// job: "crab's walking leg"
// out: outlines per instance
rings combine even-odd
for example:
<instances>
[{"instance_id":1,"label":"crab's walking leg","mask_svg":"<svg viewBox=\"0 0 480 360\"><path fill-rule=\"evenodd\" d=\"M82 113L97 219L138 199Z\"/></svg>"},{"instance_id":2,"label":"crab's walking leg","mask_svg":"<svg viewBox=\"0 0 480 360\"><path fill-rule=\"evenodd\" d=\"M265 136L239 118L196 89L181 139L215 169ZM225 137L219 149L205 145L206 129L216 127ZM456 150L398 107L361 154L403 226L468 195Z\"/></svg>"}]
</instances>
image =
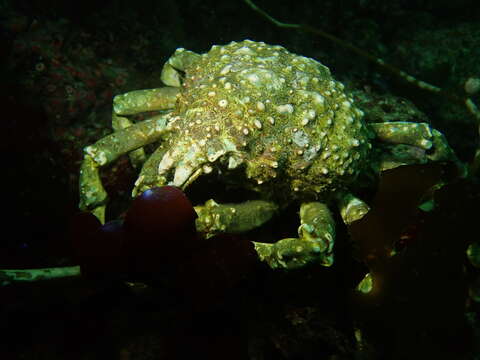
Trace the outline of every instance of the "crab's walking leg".
<instances>
[{"instance_id":1,"label":"crab's walking leg","mask_svg":"<svg viewBox=\"0 0 480 360\"><path fill-rule=\"evenodd\" d=\"M277 212L278 208L275 203L261 200L253 200L238 204L218 204L213 199L206 201L205 205L195 207L198 217L196 221L197 230L204 233L209 237L221 232L232 233L239 233L251 230L260 226L272 218L273 215Z\"/></svg>"},{"instance_id":2,"label":"crab's walking leg","mask_svg":"<svg viewBox=\"0 0 480 360\"><path fill-rule=\"evenodd\" d=\"M121 115L131 115L144 112L156 110L166 110L174 107L179 92L179 88L169 87L151 89L137 90L115 96L113 101L112 124L113 131L120 131L129 127L134 123L131 120ZM142 147L129 153L129 157L133 166L138 169L146 161L146 156Z\"/></svg>"},{"instance_id":3,"label":"crab's walking leg","mask_svg":"<svg viewBox=\"0 0 480 360\"><path fill-rule=\"evenodd\" d=\"M373 130L377 138L382 141L394 144L403 144L416 146L425 150L432 148L432 132L430 126L426 123L398 122L385 122L383 123L371 123L370 126Z\"/></svg>"},{"instance_id":4,"label":"crab's walking leg","mask_svg":"<svg viewBox=\"0 0 480 360\"><path fill-rule=\"evenodd\" d=\"M100 140L91 146L87 146L84 150L85 155L80 170L80 209L86 211L90 211L99 218L103 224L104 218L105 204L107 196L100 179L99 172L99 167L107 165L122 155L157 140L169 130L167 120L167 115L163 115L135 124L124 130L116 132Z\"/></svg>"},{"instance_id":5,"label":"crab's walking leg","mask_svg":"<svg viewBox=\"0 0 480 360\"><path fill-rule=\"evenodd\" d=\"M163 157L166 151L163 147L158 147L148 158L143 165L139 175L135 183L134 187L132 191L132 197L135 197L140 194L149 189L157 186L161 186L165 185L166 181L164 177L159 176L158 171L158 165Z\"/></svg>"},{"instance_id":6,"label":"crab's walking leg","mask_svg":"<svg viewBox=\"0 0 480 360\"><path fill-rule=\"evenodd\" d=\"M103 223L105 215L105 204L107 196L100 179L98 168L112 162L119 156L155 141L167 130L167 115L160 115L134 125L123 115L131 115L149 111L163 110L173 108L179 92L179 88L169 87L153 89L138 90L115 96L113 103L112 126L116 132L83 149L85 153L80 172L80 209L92 211ZM134 166L143 161L144 157L143 151L132 154Z\"/></svg>"},{"instance_id":7,"label":"crab's walking leg","mask_svg":"<svg viewBox=\"0 0 480 360\"><path fill-rule=\"evenodd\" d=\"M350 193L342 193L337 196L337 204L339 208L341 216L345 224L348 225L362 218L369 212L370 208L364 201L356 197Z\"/></svg>"},{"instance_id":8,"label":"crab's walking leg","mask_svg":"<svg viewBox=\"0 0 480 360\"><path fill-rule=\"evenodd\" d=\"M170 87L161 88L138 90L115 96L113 102L113 109L115 114L120 115L132 115L144 112L159 110L170 109L174 107L180 90L178 88Z\"/></svg>"},{"instance_id":9,"label":"crab's walking leg","mask_svg":"<svg viewBox=\"0 0 480 360\"><path fill-rule=\"evenodd\" d=\"M426 123L396 122L374 123L370 124L377 138L382 141L393 144L411 145L427 152L423 155L419 154L414 151L407 149L398 148L397 153L386 157L381 166L382 170L393 168L397 166L406 164L423 163L429 161L452 161L458 168L461 175L466 177L466 168L464 164L459 161L454 152L450 147L444 135L436 129L433 129Z\"/></svg>"},{"instance_id":10,"label":"crab's walking leg","mask_svg":"<svg viewBox=\"0 0 480 360\"><path fill-rule=\"evenodd\" d=\"M145 152L143 148L139 148L130 152L128 155L131 163L135 169L139 169L144 162L145 162L146 158ZM112 115L112 129L116 132L123 130L133 125L133 122L127 118L119 116L114 113Z\"/></svg>"},{"instance_id":11,"label":"crab's walking leg","mask_svg":"<svg viewBox=\"0 0 480 360\"><path fill-rule=\"evenodd\" d=\"M328 208L325 204L318 202L310 202L301 205L300 214L301 224L298 230L299 238L291 238L283 239L273 244L260 243L254 242L255 249L261 261L266 262L272 269L279 268L290 269L299 268L309 263L319 263L325 266L329 266L333 264L333 249L335 234L335 223Z\"/></svg>"},{"instance_id":12,"label":"crab's walking leg","mask_svg":"<svg viewBox=\"0 0 480 360\"><path fill-rule=\"evenodd\" d=\"M183 71L189 66L190 66L201 57L200 55L182 48L178 48L165 64L162 70L161 79L164 84L175 87L181 87L181 73L178 71Z\"/></svg>"}]
</instances>

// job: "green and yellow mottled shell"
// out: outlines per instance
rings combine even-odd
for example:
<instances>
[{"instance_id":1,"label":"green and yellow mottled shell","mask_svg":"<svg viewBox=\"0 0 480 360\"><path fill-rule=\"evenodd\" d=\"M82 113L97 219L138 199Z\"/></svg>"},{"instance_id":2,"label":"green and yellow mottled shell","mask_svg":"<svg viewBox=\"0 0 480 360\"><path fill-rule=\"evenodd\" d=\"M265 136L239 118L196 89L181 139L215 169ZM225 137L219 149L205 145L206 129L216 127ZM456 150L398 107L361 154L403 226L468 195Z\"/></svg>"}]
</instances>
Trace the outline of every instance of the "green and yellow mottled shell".
<instances>
[{"instance_id":1,"label":"green and yellow mottled shell","mask_svg":"<svg viewBox=\"0 0 480 360\"><path fill-rule=\"evenodd\" d=\"M230 170L235 178L229 179L242 185L272 195L279 192L290 197L307 197L320 198L337 189L348 186L364 168L370 147L368 131L362 120L362 112L354 107L352 98L345 94L343 85L331 77L329 69L313 59L293 54L282 47L247 40L222 46L213 46L209 52L192 58L186 67L182 86L172 118L182 119L176 125L178 132L169 141L167 148L174 146L188 147L195 144L202 148L205 163L210 163L215 168L219 162L224 168L226 178ZM182 56L183 49L179 49L173 58Z\"/></svg>"}]
</instances>

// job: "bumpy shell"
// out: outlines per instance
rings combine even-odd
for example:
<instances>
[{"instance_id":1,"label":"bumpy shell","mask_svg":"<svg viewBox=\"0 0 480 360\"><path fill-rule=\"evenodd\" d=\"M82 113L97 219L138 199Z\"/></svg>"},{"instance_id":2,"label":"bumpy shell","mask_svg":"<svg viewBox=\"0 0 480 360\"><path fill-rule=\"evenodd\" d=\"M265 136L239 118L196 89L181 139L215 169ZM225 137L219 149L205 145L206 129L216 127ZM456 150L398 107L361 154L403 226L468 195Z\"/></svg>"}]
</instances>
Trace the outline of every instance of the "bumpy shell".
<instances>
[{"instance_id":1,"label":"bumpy shell","mask_svg":"<svg viewBox=\"0 0 480 360\"><path fill-rule=\"evenodd\" d=\"M344 92L344 86L331 77L329 69L315 60L293 54L280 46L272 46L247 40L238 43L233 42L225 46L213 46L208 53L193 58L186 67L180 94L172 118L178 133L169 139L166 147L183 153L184 162L189 160L195 168L203 166L204 170L221 169L225 178L229 181L261 192L268 197L320 199L340 188L348 187L365 168L370 148L369 133L362 120L362 112L354 107L352 100ZM174 57L182 55L183 49L179 49Z\"/></svg>"}]
</instances>

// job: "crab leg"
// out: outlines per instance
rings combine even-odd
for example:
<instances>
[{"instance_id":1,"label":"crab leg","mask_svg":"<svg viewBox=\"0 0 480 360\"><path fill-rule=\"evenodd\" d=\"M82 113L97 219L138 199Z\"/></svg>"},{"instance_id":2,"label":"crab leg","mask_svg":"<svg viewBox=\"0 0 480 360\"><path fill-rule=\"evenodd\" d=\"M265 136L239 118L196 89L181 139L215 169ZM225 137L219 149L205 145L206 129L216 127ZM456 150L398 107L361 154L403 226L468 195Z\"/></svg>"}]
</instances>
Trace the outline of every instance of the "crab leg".
<instances>
[{"instance_id":1,"label":"crab leg","mask_svg":"<svg viewBox=\"0 0 480 360\"><path fill-rule=\"evenodd\" d=\"M158 176L158 166L166 151L163 147L159 147L149 156L143 165L138 178L135 183L134 188L132 191L132 197L135 197L141 193L153 187L160 186L164 185L166 182L166 178Z\"/></svg>"},{"instance_id":2,"label":"crab leg","mask_svg":"<svg viewBox=\"0 0 480 360\"><path fill-rule=\"evenodd\" d=\"M467 176L467 169L465 165L459 161L454 152L450 147L444 135L436 129L433 129L426 123L393 122L387 123L372 123L370 125L377 138L382 141L398 145L391 154L385 155L380 164L380 169L383 170L391 169L402 165L424 163L428 161L452 161L457 167L461 176ZM418 149L424 151L419 153Z\"/></svg>"},{"instance_id":3,"label":"crab leg","mask_svg":"<svg viewBox=\"0 0 480 360\"><path fill-rule=\"evenodd\" d=\"M300 210L301 225L298 229L299 238L287 238L274 243L252 242L260 260L267 263L272 269L279 268L292 269L301 267L308 263L319 262L326 267L333 264L333 247L335 235L335 224L330 212L325 204L317 202L303 203ZM277 205L267 201L254 200L239 204L218 204L213 200L209 200L204 205L195 207L198 217L196 221L197 230L205 233L208 238L220 232L234 233L248 231L264 224L278 211Z\"/></svg>"},{"instance_id":4,"label":"crab leg","mask_svg":"<svg viewBox=\"0 0 480 360\"><path fill-rule=\"evenodd\" d=\"M119 131L129 127L134 123L126 117L119 115L131 115L144 112L170 109L174 107L180 89L169 87L152 89L138 90L115 96L113 101L112 124L113 131ZM130 161L135 168L140 168L147 158L142 147L133 151L129 155Z\"/></svg>"},{"instance_id":5,"label":"crab leg","mask_svg":"<svg viewBox=\"0 0 480 360\"><path fill-rule=\"evenodd\" d=\"M426 123L396 122L385 122L383 123L371 123L370 126L379 140L394 144L403 144L412 145L427 150L432 147L432 132L430 126Z\"/></svg>"},{"instance_id":6,"label":"crab leg","mask_svg":"<svg viewBox=\"0 0 480 360\"><path fill-rule=\"evenodd\" d=\"M98 141L93 145L84 148L84 159L81 166L80 173L80 209L86 211L92 211L100 220L103 224L104 220L105 204L107 196L100 179L99 168L110 163L122 155L157 140L169 130L167 122L167 115L162 115L133 125L125 130L115 132L108 136Z\"/></svg>"},{"instance_id":7,"label":"crab leg","mask_svg":"<svg viewBox=\"0 0 480 360\"><path fill-rule=\"evenodd\" d=\"M283 239L273 244L254 242L255 249L261 261L265 262L273 269L277 268L292 269L299 268L309 263L318 262L325 266L329 266L333 264L333 249L335 234L335 223L328 208L325 204L318 202L313 202L309 203L302 203L300 211L301 226L298 229L299 238L289 238Z\"/></svg>"},{"instance_id":8,"label":"crab leg","mask_svg":"<svg viewBox=\"0 0 480 360\"><path fill-rule=\"evenodd\" d=\"M165 64L162 70L161 77L162 82L167 85L175 87L181 87L181 76L178 70L182 71L189 66L195 61L200 58L200 55L182 48L178 48L175 52L169 59Z\"/></svg>"},{"instance_id":9,"label":"crab leg","mask_svg":"<svg viewBox=\"0 0 480 360\"><path fill-rule=\"evenodd\" d=\"M131 115L151 111L170 109L174 108L180 89L173 87L165 87L161 88L138 90L115 96L113 102L114 113L118 115Z\"/></svg>"},{"instance_id":10,"label":"crab leg","mask_svg":"<svg viewBox=\"0 0 480 360\"><path fill-rule=\"evenodd\" d=\"M278 206L273 202L258 200L253 200L238 204L218 204L213 199L206 201L205 205L194 207L198 215L196 222L197 230L204 233L208 238L220 232L235 233L239 233L251 230L260 226L272 218L272 216L278 211Z\"/></svg>"},{"instance_id":11,"label":"crab leg","mask_svg":"<svg viewBox=\"0 0 480 360\"><path fill-rule=\"evenodd\" d=\"M117 157L133 150L129 155L133 165L138 168L144 160L145 155L141 147L157 140L167 129L166 115L157 116L140 123L134 124L127 118L120 115L130 115L144 112L169 109L174 107L180 89L170 87L153 89L138 90L115 96L113 103L112 126L115 132L91 146L84 148L85 153L80 172L80 210L91 210L103 223L105 215L105 204L107 196L100 179L98 168L114 161Z\"/></svg>"},{"instance_id":12,"label":"crab leg","mask_svg":"<svg viewBox=\"0 0 480 360\"><path fill-rule=\"evenodd\" d=\"M145 152L143 148L139 148L130 152L128 155L131 163L135 169L139 169L144 162L145 162L146 158ZM116 132L123 130L133 125L133 122L128 119L129 118L119 116L114 113L112 115L112 129Z\"/></svg>"},{"instance_id":13,"label":"crab leg","mask_svg":"<svg viewBox=\"0 0 480 360\"><path fill-rule=\"evenodd\" d=\"M364 217L368 212L370 208L365 202L350 193L341 193L337 198L337 204L339 208L341 216L345 224L348 225Z\"/></svg>"}]
</instances>

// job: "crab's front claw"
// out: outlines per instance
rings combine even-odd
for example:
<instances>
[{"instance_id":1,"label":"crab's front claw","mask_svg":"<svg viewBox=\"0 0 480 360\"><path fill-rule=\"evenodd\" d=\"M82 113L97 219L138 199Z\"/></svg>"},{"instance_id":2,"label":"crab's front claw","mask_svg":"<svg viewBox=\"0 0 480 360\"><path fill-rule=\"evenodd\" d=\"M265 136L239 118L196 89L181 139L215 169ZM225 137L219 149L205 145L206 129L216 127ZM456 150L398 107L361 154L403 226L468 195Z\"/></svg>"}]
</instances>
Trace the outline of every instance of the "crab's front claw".
<instances>
[{"instance_id":1,"label":"crab's front claw","mask_svg":"<svg viewBox=\"0 0 480 360\"><path fill-rule=\"evenodd\" d=\"M300 268L312 263L318 263L324 266L331 266L333 263L333 249L335 233L334 221L329 210L326 205L318 202L302 204L300 211L301 224L298 230L299 238L289 238L283 239L273 244L258 243L254 242L255 249L261 261L265 262L273 269L281 268L290 270L291 269Z\"/></svg>"}]
</instances>

